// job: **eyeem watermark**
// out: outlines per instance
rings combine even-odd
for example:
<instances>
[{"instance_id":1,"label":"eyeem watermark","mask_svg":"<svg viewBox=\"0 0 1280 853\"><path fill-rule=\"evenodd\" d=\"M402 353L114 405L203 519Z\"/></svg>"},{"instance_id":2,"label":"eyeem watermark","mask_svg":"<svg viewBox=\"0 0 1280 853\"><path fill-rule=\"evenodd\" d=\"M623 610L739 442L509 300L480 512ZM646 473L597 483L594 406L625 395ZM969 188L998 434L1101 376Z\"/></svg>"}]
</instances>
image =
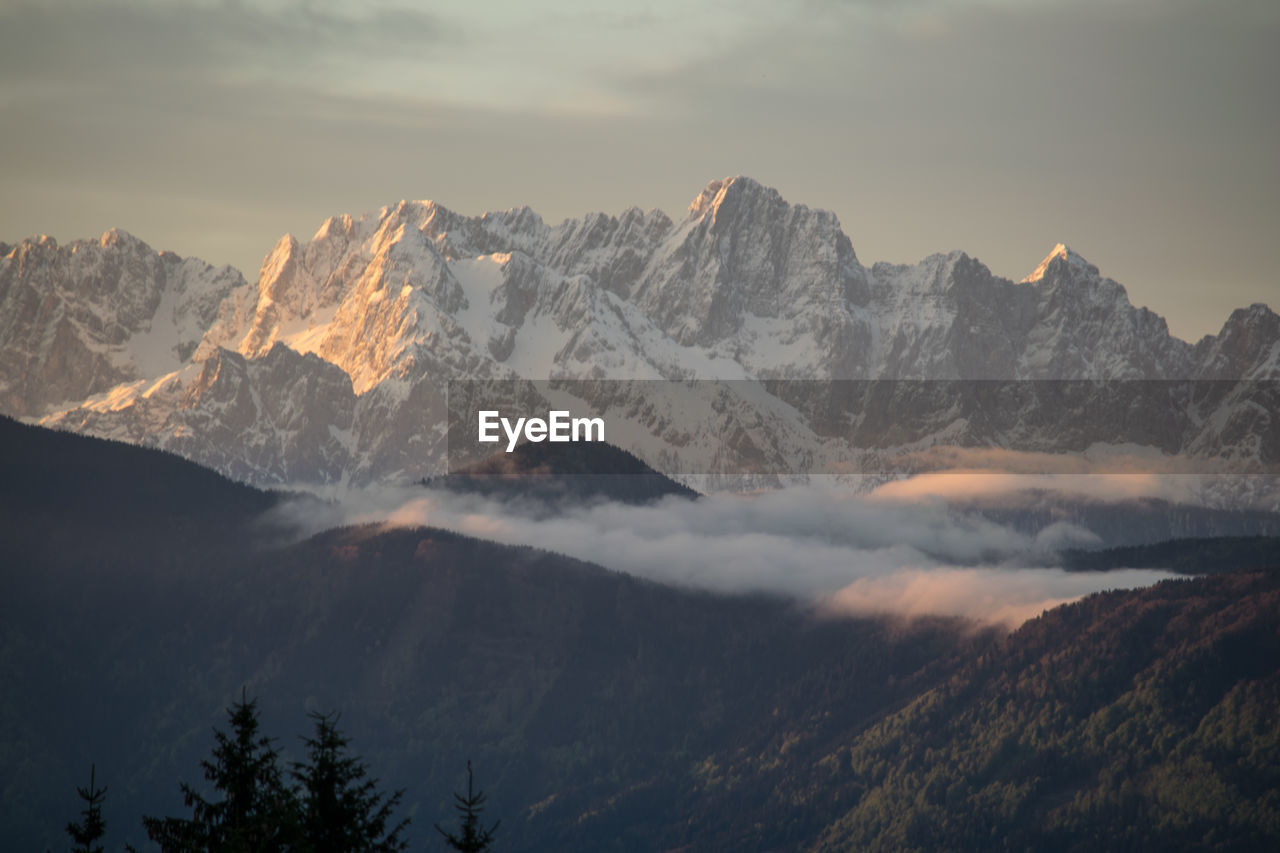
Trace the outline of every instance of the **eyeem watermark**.
<instances>
[{"instance_id":1,"label":"eyeem watermark","mask_svg":"<svg viewBox=\"0 0 1280 853\"><path fill-rule=\"evenodd\" d=\"M604 418L573 417L568 410L551 410L546 418L518 418L513 422L509 419L501 416L499 410L482 410L478 413L478 441L485 443L496 443L500 441L499 427L507 438L506 452L510 453L515 449L522 434L526 441L538 443L546 440L552 442L604 442Z\"/></svg>"},{"instance_id":2,"label":"eyeem watermark","mask_svg":"<svg viewBox=\"0 0 1280 853\"><path fill-rule=\"evenodd\" d=\"M1007 470L1022 473L1116 473L1280 476L1280 380L746 380L627 380L581 379L528 380L505 379L451 380L447 383L446 470L462 471L494 455L500 445L510 454L524 441L566 443L568 455L606 441L670 474L777 477L818 474L896 476L946 470Z\"/></svg>"}]
</instances>

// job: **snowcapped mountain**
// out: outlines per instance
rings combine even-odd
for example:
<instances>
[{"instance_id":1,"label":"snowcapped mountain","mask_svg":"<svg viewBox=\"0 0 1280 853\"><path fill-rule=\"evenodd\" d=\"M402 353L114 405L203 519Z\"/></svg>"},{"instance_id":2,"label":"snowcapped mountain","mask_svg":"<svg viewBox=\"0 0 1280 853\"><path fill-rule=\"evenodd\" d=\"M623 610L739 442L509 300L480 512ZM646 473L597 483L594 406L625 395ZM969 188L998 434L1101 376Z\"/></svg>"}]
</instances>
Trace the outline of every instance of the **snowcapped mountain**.
<instances>
[{"instance_id":1,"label":"snowcapped mountain","mask_svg":"<svg viewBox=\"0 0 1280 853\"><path fill-rule=\"evenodd\" d=\"M27 416L44 412L51 407L74 403L124 382L160 376L187 363L230 292L245 285L242 275L228 266L218 269L196 259L183 259L169 252L157 252L124 231L110 230L94 241L77 241L61 247L47 235L6 248L0 263L0 408L9 413Z\"/></svg>"},{"instance_id":2,"label":"snowcapped mountain","mask_svg":"<svg viewBox=\"0 0 1280 853\"><path fill-rule=\"evenodd\" d=\"M1221 379L1259 381L1280 379L1280 317L1261 304L1234 313L1220 333L1193 345L1171 336L1162 317L1130 303L1124 288L1062 244L1020 283L999 277L962 251L931 256L914 265L862 265L833 213L790 204L774 190L742 177L710 182L678 222L658 211L591 215L550 226L528 207L467 218L431 202L404 202L358 217L331 217L307 243L286 235L265 258L255 286L233 271L155 251L121 231L59 249L49 238L23 241L0 258L0 410L50 425L165 447L243 479L265 484L362 482L438 472L444 452L444 390L449 378L750 380L706 407L636 397L610 401L633 414L636 429L665 437L671 456L647 461L671 471L695 457L702 470L731 470L735 459L754 454L819 458L841 446L846 412L802 395L780 400L761 383L791 379ZM1135 436L1150 446L1271 459L1280 455L1280 425L1251 388L1221 393L1170 436ZM975 424L928 423L939 435L974 434ZM1119 424L1101 439L1120 442L1136 439ZM633 393L600 384L600 395Z\"/></svg>"}]
</instances>

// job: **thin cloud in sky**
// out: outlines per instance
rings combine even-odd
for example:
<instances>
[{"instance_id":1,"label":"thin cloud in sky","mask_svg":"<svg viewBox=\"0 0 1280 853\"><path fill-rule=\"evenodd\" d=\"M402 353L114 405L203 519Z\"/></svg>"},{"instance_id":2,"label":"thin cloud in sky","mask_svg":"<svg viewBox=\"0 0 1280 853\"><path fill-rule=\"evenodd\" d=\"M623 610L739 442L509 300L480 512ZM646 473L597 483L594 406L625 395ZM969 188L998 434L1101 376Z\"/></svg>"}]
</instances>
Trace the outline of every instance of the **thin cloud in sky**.
<instances>
[{"instance_id":1,"label":"thin cloud in sky","mask_svg":"<svg viewBox=\"0 0 1280 853\"><path fill-rule=\"evenodd\" d=\"M335 80L357 72L362 67L409 58L421 61L439 53L442 45L456 42L459 37L441 18L427 11L374 4L268 3L136 3L106 2L23 5L1 10L0 63L6 94L12 97L33 85L56 85L101 95L121 83L140 87L137 96L168 87L197 87L191 94L199 100L201 86L288 81L302 89L332 90Z\"/></svg>"}]
</instances>

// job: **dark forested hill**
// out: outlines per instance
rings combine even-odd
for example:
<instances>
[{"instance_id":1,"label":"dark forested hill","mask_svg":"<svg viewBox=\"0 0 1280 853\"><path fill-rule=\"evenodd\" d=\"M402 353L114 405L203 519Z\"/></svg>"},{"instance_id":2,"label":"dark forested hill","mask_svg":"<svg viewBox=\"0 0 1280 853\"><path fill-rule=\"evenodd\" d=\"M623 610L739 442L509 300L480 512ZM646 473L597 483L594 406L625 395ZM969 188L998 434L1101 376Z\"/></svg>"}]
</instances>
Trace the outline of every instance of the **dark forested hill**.
<instances>
[{"instance_id":1,"label":"dark forested hill","mask_svg":"<svg viewBox=\"0 0 1280 853\"><path fill-rule=\"evenodd\" d=\"M1062 553L1064 568L1076 571L1103 571L1121 568L1161 568L1184 574L1207 574L1244 569L1280 569L1280 536L1223 536L1175 539L1157 543L1104 549L1095 551L1073 550Z\"/></svg>"},{"instance_id":2,"label":"dark forested hill","mask_svg":"<svg viewBox=\"0 0 1280 853\"><path fill-rule=\"evenodd\" d=\"M162 454L5 424L0 476L0 833L6 850L60 849L91 761L107 786L108 849L141 840L140 815L180 813L179 781L200 782L198 764L242 686L261 700L264 728L296 759L309 710L341 710L344 728L386 787L404 787L414 850L438 843L431 824L451 819L450 797L471 758L506 850L715 850L1097 848L1115 841L1151 849L1250 849L1279 839L1280 576L1231 573L1092 598L1051 612L1009 636L945 620L823 619L788 601L762 597L725 597L660 586L545 552L502 546L430 529L345 528L289 543L259 520L276 499Z\"/></svg>"},{"instance_id":3,"label":"dark forested hill","mask_svg":"<svg viewBox=\"0 0 1280 853\"><path fill-rule=\"evenodd\" d=\"M18 516L32 521L43 518L101 527L116 523L135 524L142 515L161 525L166 519L197 516L207 519L211 530L222 524L239 524L258 515L276 502L274 495L242 485L175 455L114 441L90 439L75 434L31 426L0 415L0 508L7 520Z\"/></svg>"},{"instance_id":4,"label":"dark forested hill","mask_svg":"<svg viewBox=\"0 0 1280 853\"><path fill-rule=\"evenodd\" d=\"M632 504L643 504L671 496L692 499L698 496L697 492L654 470L633 454L606 443L535 443L523 442L510 453L500 450L489 457L428 482L434 486L489 495L505 499L517 498L558 504L566 501L609 500Z\"/></svg>"},{"instance_id":5,"label":"dark forested hill","mask_svg":"<svg viewBox=\"0 0 1280 853\"><path fill-rule=\"evenodd\" d=\"M1274 572L1166 582L1146 590L1095 595L1029 622L994 649L984 651L944 684L926 692L903 709L822 758L856 781L850 809L824 833L818 849L1041 850L1274 850L1280 830L1280 580Z\"/></svg>"},{"instance_id":6,"label":"dark forested hill","mask_svg":"<svg viewBox=\"0 0 1280 853\"><path fill-rule=\"evenodd\" d=\"M198 760L209 752L211 732L243 685L262 702L264 727L296 756L307 710L339 709L354 742L389 786L406 786L416 845L434 837L431 824L452 817L451 796L467 759L472 759L503 827L504 849L570 849L583 845L647 850L658 837L681 842L696 767L710 754L768 743L780 720L795 721L834 707L844 721L868 719L946 676L962 650L989 637L965 638L951 621L924 622L908 630L889 619L819 622L787 601L761 597L730 598L660 586L548 553L498 545L432 529L341 528L301 542L283 542L259 517L275 499L164 454L10 425L33 448L19 459L5 451L0 482L6 513L0 545L0 670L8 687L0 698L0 833L23 850L57 846L90 761L110 788L106 811L114 840L140 839L139 816L180 810L179 781L199 782Z\"/></svg>"}]
</instances>

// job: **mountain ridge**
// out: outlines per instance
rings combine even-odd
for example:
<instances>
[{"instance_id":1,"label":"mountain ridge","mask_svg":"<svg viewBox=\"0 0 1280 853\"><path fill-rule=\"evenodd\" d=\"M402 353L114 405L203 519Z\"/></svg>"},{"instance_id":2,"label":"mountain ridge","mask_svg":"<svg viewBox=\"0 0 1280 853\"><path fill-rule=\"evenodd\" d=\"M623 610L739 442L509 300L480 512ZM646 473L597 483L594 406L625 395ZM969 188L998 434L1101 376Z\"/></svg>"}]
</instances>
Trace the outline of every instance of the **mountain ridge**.
<instances>
[{"instance_id":1,"label":"mountain ridge","mask_svg":"<svg viewBox=\"0 0 1280 853\"><path fill-rule=\"evenodd\" d=\"M1123 287L1060 243L1022 283L1000 277L962 251L931 255L915 265L862 264L834 214L787 202L777 191L742 176L709 182L678 223L660 211L591 214L550 226L529 207L466 217L433 202L402 201L362 215L330 216L306 243L286 234L265 258L256 283L192 263L190 278L133 272L118 259L127 243L138 270L177 264L128 235L81 242L79 267L53 241L21 242L0 261L0 378L0 411L50 425L157 444L264 484L415 479L437 473L445 442L440 427L447 379L472 379L908 379L1228 379L1268 381L1280 378L1280 317L1263 305L1232 313L1219 333L1192 344L1172 336L1162 317L1131 304ZM1192 425L1180 444L1199 453L1244 456L1258 451L1236 433L1210 427L1247 415L1248 393L1241 392ZM288 369L243 369L234 393L257 404L230 408L205 396L202 363L240 364L269 359ZM790 447L821 458L829 443L811 411L782 416ZM143 293L143 308L112 326L92 298L103 285ZM757 405L743 398L719 422L687 421L685 433L720 431L759 420ZM252 462L231 437L251 427L262 435ZM201 296L168 309L158 301L189 289ZM41 289L57 293L61 308L37 311ZM148 371L133 351L162 351ZM272 355L278 345L325 362ZM270 401L281 397L288 416L269 417ZM156 317L182 317L172 333ZM63 322L77 312L95 322ZM348 392L330 365L349 377ZM310 436L297 447L292 429Z\"/></svg>"}]
</instances>

